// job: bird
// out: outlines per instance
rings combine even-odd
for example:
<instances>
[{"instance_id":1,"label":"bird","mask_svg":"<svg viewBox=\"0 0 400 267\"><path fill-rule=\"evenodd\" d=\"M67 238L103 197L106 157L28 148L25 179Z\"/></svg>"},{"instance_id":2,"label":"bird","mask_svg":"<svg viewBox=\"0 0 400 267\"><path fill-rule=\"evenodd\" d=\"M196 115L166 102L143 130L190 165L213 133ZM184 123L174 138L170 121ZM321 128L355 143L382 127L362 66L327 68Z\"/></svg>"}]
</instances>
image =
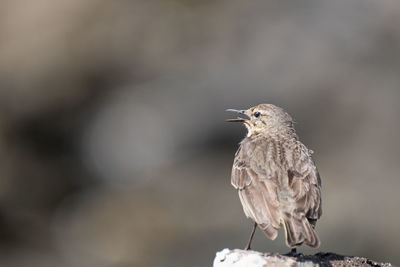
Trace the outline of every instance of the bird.
<instances>
[{"instance_id":1,"label":"bird","mask_svg":"<svg viewBox=\"0 0 400 267\"><path fill-rule=\"evenodd\" d=\"M316 222L322 216L321 199L321 181L320 176L312 157L313 151L307 148L299 139L294 128L294 122L291 116L281 108L272 104L260 104L245 110L229 109L225 111L235 112L244 116L226 120L227 122L242 122L247 129L247 135L240 143L235 155L231 175L231 183L237 190L245 215L254 221L254 226L245 250L249 250L257 227L261 229L268 238L272 240L276 239L280 226L284 227L286 245L292 250L287 254L296 255L298 247L303 243L316 249L320 244L320 240L315 230Z\"/></svg>"}]
</instances>

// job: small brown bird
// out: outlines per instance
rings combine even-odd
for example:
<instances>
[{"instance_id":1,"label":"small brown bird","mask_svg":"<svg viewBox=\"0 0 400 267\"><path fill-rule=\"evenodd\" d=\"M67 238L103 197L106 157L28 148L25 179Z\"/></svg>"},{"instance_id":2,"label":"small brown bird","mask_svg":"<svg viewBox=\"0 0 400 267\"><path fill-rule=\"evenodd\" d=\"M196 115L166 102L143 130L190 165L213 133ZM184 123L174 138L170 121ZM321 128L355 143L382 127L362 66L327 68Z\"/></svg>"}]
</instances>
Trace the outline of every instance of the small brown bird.
<instances>
[{"instance_id":1,"label":"small brown bird","mask_svg":"<svg viewBox=\"0 0 400 267\"><path fill-rule=\"evenodd\" d=\"M228 119L229 122L242 122L248 130L247 136L241 141L240 146L235 155L231 177L231 183L237 189L246 216L255 222L249 241L245 249L249 249L257 226L264 232L267 237L273 240L277 237L279 227L284 226L287 246L292 249L290 254L296 254L296 247L304 243L312 247L318 247L320 242L314 228L322 213L321 206L321 181L316 167L311 157L312 151L300 142L293 126L293 118L282 109L271 104L261 104L246 110L238 110L230 109L226 110L244 114L247 118Z\"/></svg>"}]
</instances>

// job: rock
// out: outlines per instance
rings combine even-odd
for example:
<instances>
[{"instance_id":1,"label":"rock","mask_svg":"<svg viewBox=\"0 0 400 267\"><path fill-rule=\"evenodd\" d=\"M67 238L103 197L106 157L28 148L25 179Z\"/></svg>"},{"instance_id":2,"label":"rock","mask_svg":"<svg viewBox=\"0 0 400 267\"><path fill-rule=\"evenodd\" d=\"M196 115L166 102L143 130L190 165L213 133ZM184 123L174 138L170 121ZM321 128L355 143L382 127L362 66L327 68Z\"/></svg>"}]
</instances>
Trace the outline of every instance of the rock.
<instances>
[{"instance_id":1,"label":"rock","mask_svg":"<svg viewBox=\"0 0 400 267\"><path fill-rule=\"evenodd\" d=\"M331 266L333 267L338 266L342 267L351 266L360 266L389 267L394 265L388 263L379 263L362 257L348 256L344 256L333 253L328 253L320 252L314 255L307 255L307 256L300 254L296 257L283 255L276 253L263 253L249 250L249 251L237 249L231 250L226 248L221 251L217 252L213 264L214 267L226 267L230 266L237 267L263 267L267 266L286 267L303 267L326 266Z\"/></svg>"}]
</instances>

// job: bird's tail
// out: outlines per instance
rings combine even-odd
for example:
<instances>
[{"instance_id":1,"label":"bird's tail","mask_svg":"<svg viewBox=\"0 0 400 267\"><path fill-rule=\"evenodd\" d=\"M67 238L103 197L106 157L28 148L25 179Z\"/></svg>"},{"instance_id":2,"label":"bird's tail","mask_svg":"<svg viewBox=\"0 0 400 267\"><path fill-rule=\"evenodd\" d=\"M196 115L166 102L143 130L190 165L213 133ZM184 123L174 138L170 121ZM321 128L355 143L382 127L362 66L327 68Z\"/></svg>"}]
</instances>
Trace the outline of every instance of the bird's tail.
<instances>
[{"instance_id":1,"label":"bird's tail","mask_svg":"<svg viewBox=\"0 0 400 267\"><path fill-rule=\"evenodd\" d=\"M292 248L300 245L303 243L307 244L308 246L316 248L319 247L320 243L319 239L314 229L305 217L301 218L294 218L293 216L287 215L283 220L283 224L285 229L286 243L288 247Z\"/></svg>"}]
</instances>

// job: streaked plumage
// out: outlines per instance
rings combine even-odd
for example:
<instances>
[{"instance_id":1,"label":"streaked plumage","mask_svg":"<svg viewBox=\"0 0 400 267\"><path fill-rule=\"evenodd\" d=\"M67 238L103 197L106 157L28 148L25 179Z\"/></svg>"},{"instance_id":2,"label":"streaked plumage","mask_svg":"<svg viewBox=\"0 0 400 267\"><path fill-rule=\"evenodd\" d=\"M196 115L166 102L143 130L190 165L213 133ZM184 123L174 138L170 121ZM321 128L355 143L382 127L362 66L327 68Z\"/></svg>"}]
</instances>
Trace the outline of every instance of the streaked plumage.
<instances>
[{"instance_id":1,"label":"streaked plumage","mask_svg":"<svg viewBox=\"0 0 400 267\"><path fill-rule=\"evenodd\" d=\"M267 237L273 240L278 236L278 228L282 225L285 229L287 247L294 248L304 243L312 247L318 247L320 243L319 239L314 229L317 220L321 215L321 181L317 170L311 157L312 152L299 141L294 129L292 118L280 108L270 104L262 104L239 113L247 115L250 119L243 119L239 118L231 121L242 121L248 130L248 135L244 138L236 152L232 170L231 183L238 190L240 199L246 216L254 220ZM260 113L256 118L255 113Z\"/></svg>"}]
</instances>

